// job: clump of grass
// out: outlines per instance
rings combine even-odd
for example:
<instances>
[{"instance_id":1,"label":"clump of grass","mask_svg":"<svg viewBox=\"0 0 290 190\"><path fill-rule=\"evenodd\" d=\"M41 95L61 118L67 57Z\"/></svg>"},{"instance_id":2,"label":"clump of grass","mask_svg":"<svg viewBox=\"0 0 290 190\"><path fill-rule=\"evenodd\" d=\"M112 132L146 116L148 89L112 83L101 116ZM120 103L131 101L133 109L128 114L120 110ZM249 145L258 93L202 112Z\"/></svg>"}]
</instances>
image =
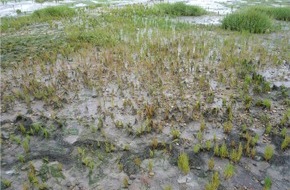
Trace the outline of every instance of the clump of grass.
<instances>
[{"instance_id":1,"label":"clump of grass","mask_svg":"<svg viewBox=\"0 0 290 190\"><path fill-rule=\"evenodd\" d=\"M30 141L30 137L28 136L23 140L22 145L23 148L26 154L27 153L30 151L30 144L29 146Z\"/></svg>"},{"instance_id":2,"label":"clump of grass","mask_svg":"<svg viewBox=\"0 0 290 190\"><path fill-rule=\"evenodd\" d=\"M196 6L190 5L186 5L186 4L182 2L178 2L176 3L171 4L169 3L163 3L156 5L157 9L162 13L175 16L198 16L206 14L206 12L203 8Z\"/></svg>"},{"instance_id":3,"label":"clump of grass","mask_svg":"<svg viewBox=\"0 0 290 190\"><path fill-rule=\"evenodd\" d=\"M220 154L220 149L218 144L216 144L214 148L214 154L215 156L219 156Z\"/></svg>"},{"instance_id":4,"label":"clump of grass","mask_svg":"<svg viewBox=\"0 0 290 190\"><path fill-rule=\"evenodd\" d=\"M253 6L248 8L248 9L251 10L258 12L264 13L273 18L278 20L289 21L290 21L290 7L276 7L258 6Z\"/></svg>"},{"instance_id":5,"label":"clump of grass","mask_svg":"<svg viewBox=\"0 0 290 190\"><path fill-rule=\"evenodd\" d=\"M229 164L225 167L224 174L225 179L227 179L231 178L234 174L234 166L231 164Z\"/></svg>"},{"instance_id":6,"label":"clump of grass","mask_svg":"<svg viewBox=\"0 0 290 190\"><path fill-rule=\"evenodd\" d=\"M3 185L4 188L8 188L11 187L12 181L6 179L2 179L1 181Z\"/></svg>"},{"instance_id":7,"label":"clump of grass","mask_svg":"<svg viewBox=\"0 0 290 190\"><path fill-rule=\"evenodd\" d=\"M35 0L36 3L43 3L47 0Z\"/></svg>"},{"instance_id":8,"label":"clump of grass","mask_svg":"<svg viewBox=\"0 0 290 190\"><path fill-rule=\"evenodd\" d=\"M178 158L178 166L181 171L185 174L188 174L190 170L189 163L188 155L185 153L181 153Z\"/></svg>"},{"instance_id":9,"label":"clump of grass","mask_svg":"<svg viewBox=\"0 0 290 190\"><path fill-rule=\"evenodd\" d=\"M96 27L90 30L85 30L80 26L69 26L66 30L67 38L68 42L77 46L81 45L80 44L80 42L91 44L98 46L111 46L115 44L116 44L117 40L114 36L115 36L114 32L112 30L112 34L108 34L108 33L106 30L106 29L100 27Z\"/></svg>"},{"instance_id":10,"label":"clump of grass","mask_svg":"<svg viewBox=\"0 0 290 190\"><path fill-rule=\"evenodd\" d=\"M197 134L197 138L199 141L200 142L201 142L203 138L203 134L202 131L199 131Z\"/></svg>"},{"instance_id":11,"label":"clump of grass","mask_svg":"<svg viewBox=\"0 0 290 190\"><path fill-rule=\"evenodd\" d=\"M200 126L200 131L204 132L203 131L205 130L206 126L204 119L202 119Z\"/></svg>"},{"instance_id":12,"label":"clump of grass","mask_svg":"<svg viewBox=\"0 0 290 190\"><path fill-rule=\"evenodd\" d=\"M205 187L205 190L217 190L220 184L219 176L218 172L215 172L212 177L212 179L209 184L208 183Z\"/></svg>"},{"instance_id":13,"label":"clump of grass","mask_svg":"<svg viewBox=\"0 0 290 190\"><path fill-rule=\"evenodd\" d=\"M220 150L219 154L221 158L224 158L228 156L228 151L227 146L224 142L220 148Z\"/></svg>"},{"instance_id":14,"label":"clump of grass","mask_svg":"<svg viewBox=\"0 0 290 190\"><path fill-rule=\"evenodd\" d=\"M272 106L271 100L267 99L262 99L264 100L259 100L256 102L256 106L259 106L269 110L271 109L271 104Z\"/></svg>"},{"instance_id":15,"label":"clump of grass","mask_svg":"<svg viewBox=\"0 0 290 190\"><path fill-rule=\"evenodd\" d=\"M201 145L199 144L195 144L197 145L194 145L193 149L194 153L198 153L200 151Z\"/></svg>"},{"instance_id":16,"label":"clump of grass","mask_svg":"<svg viewBox=\"0 0 290 190\"><path fill-rule=\"evenodd\" d=\"M233 127L233 126L232 122L228 121L223 124L224 133L228 133L226 134L230 133Z\"/></svg>"},{"instance_id":17,"label":"clump of grass","mask_svg":"<svg viewBox=\"0 0 290 190\"><path fill-rule=\"evenodd\" d=\"M75 15L76 14L75 10L66 6L55 6L53 7L49 7L42 9L34 11L32 15L34 17L43 18L41 19L58 18L71 17Z\"/></svg>"},{"instance_id":18,"label":"clump of grass","mask_svg":"<svg viewBox=\"0 0 290 190\"><path fill-rule=\"evenodd\" d=\"M95 165L95 164L92 157L86 156L88 157L83 157L82 160L82 164L83 164L91 170L93 170Z\"/></svg>"},{"instance_id":19,"label":"clump of grass","mask_svg":"<svg viewBox=\"0 0 290 190\"><path fill-rule=\"evenodd\" d=\"M264 185L264 190L270 190L272 185L272 182L270 177L266 177L264 180L265 184Z\"/></svg>"},{"instance_id":20,"label":"clump of grass","mask_svg":"<svg viewBox=\"0 0 290 190\"><path fill-rule=\"evenodd\" d=\"M281 126L285 126L289 124L290 122L290 110L289 108L286 112L285 114L284 112L282 119L281 118L280 124Z\"/></svg>"},{"instance_id":21,"label":"clump of grass","mask_svg":"<svg viewBox=\"0 0 290 190\"><path fill-rule=\"evenodd\" d=\"M206 144L206 148L208 151L212 148L212 144L210 140L207 140L205 144Z\"/></svg>"},{"instance_id":22,"label":"clump of grass","mask_svg":"<svg viewBox=\"0 0 290 190\"><path fill-rule=\"evenodd\" d=\"M208 162L208 166L209 170L213 170L215 165L214 158L211 158Z\"/></svg>"},{"instance_id":23,"label":"clump of grass","mask_svg":"<svg viewBox=\"0 0 290 190\"><path fill-rule=\"evenodd\" d=\"M128 188L129 184L129 180L127 176L126 175L123 179L123 186L124 188Z\"/></svg>"},{"instance_id":24,"label":"clump of grass","mask_svg":"<svg viewBox=\"0 0 290 190\"><path fill-rule=\"evenodd\" d=\"M151 147L154 149L156 149L159 143L157 138L155 136L151 141Z\"/></svg>"},{"instance_id":25,"label":"clump of grass","mask_svg":"<svg viewBox=\"0 0 290 190\"><path fill-rule=\"evenodd\" d=\"M148 164L148 171L151 172L153 171L153 161L151 159Z\"/></svg>"},{"instance_id":26,"label":"clump of grass","mask_svg":"<svg viewBox=\"0 0 290 190\"><path fill-rule=\"evenodd\" d=\"M265 181L264 188L264 190L270 190L272 186L272 182L271 178L267 176L264 181Z\"/></svg>"},{"instance_id":27,"label":"clump of grass","mask_svg":"<svg viewBox=\"0 0 290 190\"><path fill-rule=\"evenodd\" d=\"M244 10L246 11L242 11L230 14L225 17L222 22L222 28L231 30L236 31L247 31L251 33L264 33L269 32L271 31L273 26L272 21L265 13L258 12L251 10Z\"/></svg>"},{"instance_id":28,"label":"clump of grass","mask_svg":"<svg viewBox=\"0 0 290 190\"><path fill-rule=\"evenodd\" d=\"M172 190L172 187L169 185L168 185L164 187L163 190Z\"/></svg>"},{"instance_id":29,"label":"clump of grass","mask_svg":"<svg viewBox=\"0 0 290 190\"><path fill-rule=\"evenodd\" d=\"M288 148L290 143L290 136L285 136L285 137L281 145L281 149L284 150Z\"/></svg>"},{"instance_id":30,"label":"clump of grass","mask_svg":"<svg viewBox=\"0 0 290 190\"><path fill-rule=\"evenodd\" d=\"M72 17L76 15L76 11L72 8L70 8L66 6L53 6L55 7L50 7L38 10L37 10L30 15L26 16L16 17L6 17L1 19L1 28L2 32L5 32L11 29L17 30L25 26L31 25L35 23L42 22L44 22L52 20L59 20L64 18L68 18Z\"/></svg>"},{"instance_id":31,"label":"clump of grass","mask_svg":"<svg viewBox=\"0 0 290 190\"><path fill-rule=\"evenodd\" d=\"M269 161L272 157L274 153L274 148L272 146L268 145L265 147L264 154L264 156L265 160Z\"/></svg>"},{"instance_id":32,"label":"clump of grass","mask_svg":"<svg viewBox=\"0 0 290 190\"><path fill-rule=\"evenodd\" d=\"M272 130L272 126L269 122L266 127L265 132L266 134L270 134Z\"/></svg>"},{"instance_id":33,"label":"clump of grass","mask_svg":"<svg viewBox=\"0 0 290 190\"><path fill-rule=\"evenodd\" d=\"M172 128L171 133L173 139L178 139L180 136L181 135L179 130L177 129L173 129Z\"/></svg>"},{"instance_id":34,"label":"clump of grass","mask_svg":"<svg viewBox=\"0 0 290 190\"><path fill-rule=\"evenodd\" d=\"M286 137L287 133L287 128L285 126L281 131L281 135L282 137Z\"/></svg>"}]
</instances>

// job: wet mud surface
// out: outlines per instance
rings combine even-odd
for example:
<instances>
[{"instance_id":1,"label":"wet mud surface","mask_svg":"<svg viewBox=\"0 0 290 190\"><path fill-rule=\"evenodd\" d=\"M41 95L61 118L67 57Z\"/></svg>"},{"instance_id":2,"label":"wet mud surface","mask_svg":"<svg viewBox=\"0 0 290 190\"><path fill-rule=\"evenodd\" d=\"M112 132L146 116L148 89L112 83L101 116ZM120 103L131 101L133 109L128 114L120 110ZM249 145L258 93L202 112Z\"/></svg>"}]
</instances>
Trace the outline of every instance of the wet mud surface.
<instances>
[{"instance_id":1,"label":"wet mud surface","mask_svg":"<svg viewBox=\"0 0 290 190\"><path fill-rule=\"evenodd\" d=\"M204 189L216 171L219 175L220 184L218 189L264 189L267 177L271 179L272 190L288 190L290 185L290 151L289 147L290 123L289 101L290 95L289 77L290 67L288 26L276 33L250 36L230 33L216 28L191 28L187 31L178 33L174 24L170 29L170 35L163 31L155 28L138 28L132 37L125 33L120 34L123 43L109 48L90 47L81 49L68 56L56 55L56 63L46 62L38 62L27 59L11 67L4 68L1 74L1 150L1 189L175 189ZM184 174L179 165L179 156L184 152L188 157L189 172ZM225 173L225 168L230 164L234 165L234 174L228 178ZM268 159L264 154L270 145L273 155ZM12 60L15 52L11 51L11 56L3 56L8 60ZM211 17L204 16L203 20L208 23ZM210 160L214 160L214 168L209 167ZM236 152L240 149L241 153L239 160ZM180 18L191 23L191 18ZM29 32L40 33L38 28Z\"/></svg>"}]
</instances>

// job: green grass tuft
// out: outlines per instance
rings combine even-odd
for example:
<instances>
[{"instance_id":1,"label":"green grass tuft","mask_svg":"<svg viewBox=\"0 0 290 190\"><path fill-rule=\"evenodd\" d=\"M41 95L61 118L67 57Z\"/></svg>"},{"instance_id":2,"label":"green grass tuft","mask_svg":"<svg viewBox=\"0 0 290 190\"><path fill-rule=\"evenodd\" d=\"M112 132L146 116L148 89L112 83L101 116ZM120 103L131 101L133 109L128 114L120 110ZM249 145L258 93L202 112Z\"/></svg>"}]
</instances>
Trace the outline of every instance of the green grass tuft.
<instances>
[{"instance_id":1,"label":"green grass tuft","mask_svg":"<svg viewBox=\"0 0 290 190\"><path fill-rule=\"evenodd\" d=\"M54 7L49 7L42 9L34 11L32 15L33 17L37 17L43 19L54 18L58 18L71 17L75 15L76 14L75 10L66 6L56 6Z\"/></svg>"},{"instance_id":2,"label":"green grass tuft","mask_svg":"<svg viewBox=\"0 0 290 190\"><path fill-rule=\"evenodd\" d=\"M163 3L157 4L151 7L150 6L142 5L130 5L123 7L120 9L115 9L111 12L114 14L117 14L121 16L126 16L130 17L135 16L163 16L167 15L174 16L198 16L206 14L206 11L202 8L197 6L187 5L186 4L182 2L177 2L179 3L172 3L174 4L168 3Z\"/></svg>"},{"instance_id":3,"label":"green grass tuft","mask_svg":"<svg viewBox=\"0 0 290 190\"><path fill-rule=\"evenodd\" d=\"M230 14L225 17L222 22L222 28L231 30L236 31L247 31L251 33L264 33L269 32L272 30L273 26L272 21L269 16L264 13L259 12L252 10L245 10L243 11L242 11Z\"/></svg>"},{"instance_id":4,"label":"green grass tuft","mask_svg":"<svg viewBox=\"0 0 290 190\"><path fill-rule=\"evenodd\" d=\"M26 16L16 17L7 17L1 18L1 30L2 32L6 32L9 30L17 30L23 27L31 25L37 23L41 22L45 22L53 20L61 20L59 19L74 17L72 16L76 15L76 11L72 8L71 8L64 6L56 6L54 7L50 7L38 10L37 10L30 15Z\"/></svg>"},{"instance_id":5,"label":"green grass tuft","mask_svg":"<svg viewBox=\"0 0 290 190\"><path fill-rule=\"evenodd\" d=\"M270 190L272 185L272 181L270 177L267 176L264 180L265 184L264 185L264 190Z\"/></svg>"},{"instance_id":6,"label":"green grass tuft","mask_svg":"<svg viewBox=\"0 0 290 190\"><path fill-rule=\"evenodd\" d=\"M290 21L290 7L277 7L259 6L253 6L248 8L248 10L251 10L257 12L264 13L273 18L277 20L288 21Z\"/></svg>"},{"instance_id":7,"label":"green grass tuft","mask_svg":"<svg viewBox=\"0 0 290 190\"><path fill-rule=\"evenodd\" d=\"M206 14L206 12L203 8L196 6L190 5L186 5L186 4L182 2L178 2L176 3L171 4L169 3L163 3L156 5L157 9L162 13L175 16L198 16Z\"/></svg>"},{"instance_id":8,"label":"green grass tuft","mask_svg":"<svg viewBox=\"0 0 290 190\"><path fill-rule=\"evenodd\" d=\"M181 153L178 158L178 166L181 171L185 174L188 174L190 170L189 161L188 155L185 153Z\"/></svg>"}]
</instances>

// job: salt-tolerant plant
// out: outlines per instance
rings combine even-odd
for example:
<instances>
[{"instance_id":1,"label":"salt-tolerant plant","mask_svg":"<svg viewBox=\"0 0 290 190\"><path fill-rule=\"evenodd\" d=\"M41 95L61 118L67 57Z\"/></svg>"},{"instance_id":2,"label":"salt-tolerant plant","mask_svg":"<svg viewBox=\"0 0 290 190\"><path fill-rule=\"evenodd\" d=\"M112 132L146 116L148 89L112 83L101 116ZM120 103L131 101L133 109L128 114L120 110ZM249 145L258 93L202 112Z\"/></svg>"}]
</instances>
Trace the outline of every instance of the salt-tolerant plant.
<instances>
[{"instance_id":1,"label":"salt-tolerant plant","mask_svg":"<svg viewBox=\"0 0 290 190\"><path fill-rule=\"evenodd\" d=\"M159 143L157 138L155 137L154 137L151 142L151 146L153 149L157 148L158 144Z\"/></svg>"},{"instance_id":2,"label":"salt-tolerant plant","mask_svg":"<svg viewBox=\"0 0 290 190\"><path fill-rule=\"evenodd\" d=\"M193 148L194 153L198 153L200 151L201 145L199 144L195 144Z\"/></svg>"},{"instance_id":3,"label":"salt-tolerant plant","mask_svg":"<svg viewBox=\"0 0 290 190\"><path fill-rule=\"evenodd\" d=\"M190 170L188 155L185 153L181 153L178 158L178 166L181 171L185 174L188 174Z\"/></svg>"},{"instance_id":4,"label":"salt-tolerant plant","mask_svg":"<svg viewBox=\"0 0 290 190\"><path fill-rule=\"evenodd\" d=\"M208 165L209 170L213 170L215 165L214 160L214 158L211 158L210 160L209 158Z\"/></svg>"},{"instance_id":5,"label":"salt-tolerant plant","mask_svg":"<svg viewBox=\"0 0 290 190\"><path fill-rule=\"evenodd\" d=\"M141 162L142 162L140 158L138 157L137 156L134 160L135 165L139 167L141 166Z\"/></svg>"},{"instance_id":6,"label":"salt-tolerant plant","mask_svg":"<svg viewBox=\"0 0 290 190\"><path fill-rule=\"evenodd\" d=\"M252 158L254 158L256 155L256 150L257 149L253 148L251 149L251 153L250 153Z\"/></svg>"},{"instance_id":7,"label":"salt-tolerant plant","mask_svg":"<svg viewBox=\"0 0 290 190\"><path fill-rule=\"evenodd\" d=\"M264 180L264 190L270 190L271 189L272 183L271 178L267 176Z\"/></svg>"},{"instance_id":8,"label":"salt-tolerant plant","mask_svg":"<svg viewBox=\"0 0 290 190\"><path fill-rule=\"evenodd\" d=\"M206 190L217 190L220 184L220 181L218 172L214 172L214 173L210 182L211 183L206 184L205 189Z\"/></svg>"},{"instance_id":9,"label":"salt-tolerant plant","mask_svg":"<svg viewBox=\"0 0 290 190\"><path fill-rule=\"evenodd\" d=\"M224 142L220 148L219 154L221 158L224 158L228 156L228 151L227 146Z\"/></svg>"},{"instance_id":10,"label":"salt-tolerant plant","mask_svg":"<svg viewBox=\"0 0 290 190\"><path fill-rule=\"evenodd\" d=\"M272 126L269 122L266 127L265 132L266 134L270 134L272 129Z\"/></svg>"},{"instance_id":11,"label":"salt-tolerant plant","mask_svg":"<svg viewBox=\"0 0 290 190\"><path fill-rule=\"evenodd\" d=\"M265 148L264 153L264 157L266 161L269 161L272 157L274 153L274 150L273 146L269 145L268 144Z\"/></svg>"},{"instance_id":12,"label":"salt-tolerant plant","mask_svg":"<svg viewBox=\"0 0 290 190\"><path fill-rule=\"evenodd\" d=\"M241 11L227 15L223 20L222 23L222 28L231 30L242 31L247 31L251 33L265 33L271 31L273 26L271 19L265 14L260 12L258 12L251 10L247 10L245 11Z\"/></svg>"},{"instance_id":13,"label":"salt-tolerant plant","mask_svg":"<svg viewBox=\"0 0 290 190\"><path fill-rule=\"evenodd\" d=\"M216 144L217 141L217 137L216 134L214 134L213 139L213 140Z\"/></svg>"},{"instance_id":14,"label":"salt-tolerant plant","mask_svg":"<svg viewBox=\"0 0 290 190\"><path fill-rule=\"evenodd\" d=\"M262 99L264 100L258 100L255 105L258 106L262 107L269 110L271 109L271 104L272 106L271 100L267 99Z\"/></svg>"},{"instance_id":15,"label":"salt-tolerant plant","mask_svg":"<svg viewBox=\"0 0 290 190\"><path fill-rule=\"evenodd\" d=\"M204 119L203 118L200 124L200 131L203 132L205 130L206 126Z\"/></svg>"},{"instance_id":16,"label":"salt-tolerant plant","mask_svg":"<svg viewBox=\"0 0 290 190\"><path fill-rule=\"evenodd\" d=\"M124 165L120 163L118 163L118 168L119 172L122 172L124 167Z\"/></svg>"},{"instance_id":17,"label":"salt-tolerant plant","mask_svg":"<svg viewBox=\"0 0 290 190\"><path fill-rule=\"evenodd\" d=\"M251 138L251 145L254 146L256 145L259 139L259 135L257 133L254 138Z\"/></svg>"},{"instance_id":18,"label":"salt-tolerant plant","mask_svg":"<svg viewBox=\"0 0 290 190\"><path fill-rule=\"evenodd\" d=\"M238 162L239 160L239 155L237 150L236 149L232 149L230 156L230 159L234 162Z\"/></svg>"},{"instance_id":19,"label":"salt-tolerant plant","mask_svg":"<svg viewBox=\"0 0 290 190\"><path fill-rule=\"evenodd\" d=\"M220 154L220 149L218 144L216 144L214 148L214 154L215 156L219 156Z\"/></svg>"},{"instance_id":20,"label":"salt-tolerant plant","mask_svg":"<svg viewBox=\"0 0 290 190\"><path fill-rule=\"evenodd\" d=\"M129 184L129 180L127 176L126 175L123 179L123 186L124 188L128 188Z\"/></svg>"},{"instance_id":21,"label":"salt-tolerant plant","mask_svg":"<svg viewBox=\"0 0 290 190\"><path fill-rule=\"evenodd\" d=\"M178 139L180 136L181 135L179 130L177 129L173 129L172 128L171 133L173 139Z\"/></svg>"},{"instance_id":22,"label":"salt-tolerant plant","mask_svg":"<svg viewBox=\"0 0 290 190\"><path fill-rule=\"evenodd\" d=\"M201 142L203 138L203 134L202 131L199 131L197 134L197 138L199 141L200 142Z\"/></svg>"},{"instance_id":23,"label":"salt-tolerant plant","mask_svg":"<svg viewBox=\"0 0 290 190\"><path fill-rule=\"evenodd\" d=\"M22 123L19 125L19 128L22 134L26 134L26 130Z\"/></svg>"},{"instance_id":24,"label":"salt-tolerant plant","mask_svg":"<svg viewBox=\"0 0 290 190\"><path fill-rule=\"evenodd\" d=\"M22 142L22 146L26 154L27 153L30 151L30 147L29 142L30 144L30 139L28 135Z\"/></svg>"},{"instance_id":25,"label":"salt-tolerant plant","mask_svg":"<svg viewBox=\"0 0 290 190\"><path fill-rule=\"evenodd\" d=\"M252 97L247 95L246 96L244 99L244 101L245 109L249 111L250 108L252 104Z\"/></svg>"},{"instance_id":26,"label":"salt-tolerant plant","mask_svg":"<svg viewBox=\"0 0 290 190\"><path fill-rule=\"evenodd\" d=\"M18 144L19 146L21 143L21 139L20 138L15 136L16 135L11 134L9 138L12 139L10 140Z\"/></svg>"},{"instance_id":27,"label":"salt-tolerant plant","mask_svg":"<svg viewBox=\"0 0 290 190\"><path fill-rule=\"evenodd\" d=\"M263 102L262 102L264 107L269 110L271 109L271 104L272 106L271 100L267 99L264 99Z\"/></svg>"},{"instance_id":28,"label":"salt-tolerant plant","mask_svg":"<svg viewBox=\"0 0 290 190\"><path fill-rule=\"evenodd\" d=\"M4 188L8 188L11 187L12 183L13 182L7 179L2 179L1 181L3 185Z\"/></svg>"},{"instance_id":29,"label":"salt-tolerant plant","mask_svg":"<svg viewBox=\"0 0 290 190\"><path fill-rule=\"evenodd\" d=\"M223 124L223 128L225 133L230 133L233 127L233 125L231 121L228 121Z\"/></svg>"},{"instance_id":30,"label":"salt-tolerant plant","mask_svg":"<svg viewBox=\"0 0 290 190\"><path fill-rule=\"evenodd\" d=\"M103 123L103 119L101 117L99 118L98 119L98 125L97 123L98 130L102 129L104 125Z\"/></svg>"},{"instance_id":31,"label":"salt-tolerant plant","mask_svg":"<svg viewBox=\"0 0 290 190\"><path fill-rule=\"evenodd\" d=\"M206 12L205 10L197 6L187 5L183 2L178 2L176 3L171 4L169 3L163 3L156 5L157 6L153 8L157 8L157 10L161 13L163 13L176 16L199 16L205 14Z\"/></svg>"},{"instance_id":32,"label":"salt-tolerant plant","mask_svg":"<svg viewBox=\"0 0 290 190\"><path fill-rule=\"evenodd\" d=\"M93 125L92 126L91 124L90 129L92 133L96 133L98 129L98 128Z\"/></svg>"},{"instance_id":33,"label":"salt-tolerant plant","mask_svg":"<svg viewBox=\"0 0 290 190\"><path fill-rule=\"evenodd\" d=\"M17 156L17 158L20 162L24 163L25 161L25 157L21 154Z\"/></svg>"},{"instance_id":34,"label":"salt-tolerant plant","mask_svg":"<svg viewBox=\"0 0 290 190\"><path fill-rule=\"evenodd\" d=\"M285 137L281 145L281 149L284 150L289 147L290 143L290 136L285 136Z\"/></svg>"},{"instance_id":35,"label":"salt-tolerant plant","mask_svg":"<svg viewBox=\"0 0 290 190\"><path fill-rule=\"evenodd\" d=\"M95 164L92 157L86 156L88 157L83 157L82 159L82 163L86 166L91 170L93 170L95 165Z\"/></svg>"},{"instance_id":36,"label":"salt-tolerant plant","mask_svg":"<svg viewBox=\"0 0 290 190\"><path fill-rule=\"evenodd\" d=\"M233 106L229 105L228 104L227 109L228 120L229 122L233 121L233 114L232 107ZM230 125L229 127L231 127Z\"/></svg>"},{"instance_id":37,"label":"salt-tolerant plant","mask_svg":"<svg viewBox=\"0 0 290 190\"><path fill-rule=\"evenodd\" d=\"M55 7L50 7L38 10L33 12L33 16L36 17L41 18L45 19L44 18L48 19L52 17L53 18L58 18L71 17L76 14L75 10L66 6L57 6Z\"/></svg>"},{"instance_id":38,"label":"salt-tolerant plant","mask_svg":"<svg viewBox=\"0 0 290 190\"><path fill-rule=\"evenodd\" d=\"M278 20L289 21L290 21L290 8L288 7L282 7L258 6L252 6L247 9L249 9L258 12L264 13L273 18Z\"/></svg>"},{"instance_id":39,"label":"salt-tolerant plant","mask_svg":"<svg viewBox=\"0 0 290 190\"><path fill-rule=\"evenodd\" d=\"M287 133L287 128L285 126L281 131L281 135L282 137L286 137Z\"/></svg>"},{"instance_id":40,"label":"salt-tolerant plant","mask_svg":"<svg viewBox=\"0 0 290 190\"><path fill-rule=\"evenodd\" d=\"M206 148L209 152L210 148L211 150L212 144L210 140L207 140L206 143Z\"/></svg>"},{"instance_id":41,"label":"salt-tolerant plant","mask_svg":"<svg viewBox=\"0 0 290 190\"><path fill-rule=\"evenodd\" d=\"M285 125L289 124L290 120L290 109L289 109L283 114L283 118L282 116L280 123L281 126L285 126Z\"/></svg>"},{"instance_id":42,"label":"salt-tolerant plant","mask_svg":"<svg viewBox=\"0 0 290 190\"><path fill-rule=\"evenodd\" d=\"M225 179L227 179L231 178L234 174L235 169L233 165L229 163L230 164L227 164L224 170L224 175Z\"/></svg>"},{"instance_id":43,"label":"salt-tolerant plant","mask_svg":"<svg viewBox=\"0 0 290 190\"><path fill-rule=\"evenodd\" d=\"M241 142L239 143L238 152L238 156L237 160L238 162L241 158L243 154L243 147Z\"/></svg>"},{"instance_id":44,"label":"salt-tolerant plant","mask_svg":"<svg viewBox=\"0 0 290 190\"><path fill-rule=\"evenodd\" d=\"M73 8L70 8L66 6L53 6L55 7L50 7L38 10L33 12L33 14L25 16L21 16L16 18L5 18L0 21L2 21L1 30L5 31L13 29L19 29L23 27L28 25L32 25L33 23L42 22L51 22L51 20L59 20L64 18L68 18L73 16L77 13L76 12Z\"/></svg>"},{"instance_id":45,"label":"salt-tolerant plant","mask_svg":"<svg viewBox=\"0 0 290 190\"><path fill-rule=\"evenodd\" d=\"M154 150L151 150L150 148L149 153L150 158L153 158L154 156Z\"/></svg>"},{"instance_id":46,"label":"salt-tolerant plant","mask_svg":"<svg viewBox=\"0 0 290 190\"><path fill-rule=\"evenodd\" d=\"M172 186L171 185L167 185L162 189L165 190L172 190Z\"/></svg>"},{"instance_id":47,"label":"salt-tolerant plant","mask_svg":"<svg viewBox=\"0 0 290 190\"><path fill-rule=\"evenodd\" d=\"M242 126L242 131L245 132L246 132L247 128L247 126L248 125L244 124Z\"/></svg>"},{"instance_id":48,"label":"salt-tolerant plant","mask_svg":"<svg viewBox=\"0 0 290 190\"><path fill-rule=\"evenodd\" d=\"M152 172L153 168L153 161L151 160L149 160L148 165L148 171L151 172Z\"/></svg>"}]
</instances>

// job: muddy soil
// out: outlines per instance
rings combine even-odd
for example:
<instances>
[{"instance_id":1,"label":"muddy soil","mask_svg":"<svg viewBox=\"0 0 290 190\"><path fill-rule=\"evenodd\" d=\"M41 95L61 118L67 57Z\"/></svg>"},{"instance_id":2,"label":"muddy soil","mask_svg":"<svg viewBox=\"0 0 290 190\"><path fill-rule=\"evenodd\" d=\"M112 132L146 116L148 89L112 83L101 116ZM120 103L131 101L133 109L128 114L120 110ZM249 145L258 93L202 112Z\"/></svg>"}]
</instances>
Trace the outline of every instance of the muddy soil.
<instances>
[{"instance_id":1,"label":"muddy soil","mask_svg":"<svg viewBox=\"0 0 290 190\"><path fill-rule=\"evenodd\" d=\"M190 58L186 57L188 48L182 45L187 41L188 34L176 34L168 38L158 35L158 53L150 41L157 32L152 29L136 29L136 38L121 36L128 45L118 49L89 47L66 57L59 54L55 63L36 63L29 59L2 70L1 75L1 151L1 189L129 189L133 190L138 189L204 189L211 180L214 173L218 171L220 183L218 190L249 189L262 190L271 179L271 190L288 190L290 185L290 154L289 143L282 149L284 139L290 135L290 88L289 84L290 60L286 53L289 47L280 45L289 39L287 27L273 34L257 35L247 42L236 40L233 49L222 50L234 34L227 31L222 33L218 28L197 29L192 30L188 36L194 36L197 43ZM188 154L189 172L183 172L177 164L181 153ZM125 51L131 45L145 36L149 36L144 48ZM276 60L269 60L268 56L250 54L255 51L255 44L261 44L257 51L277 55ZM226 68L226 58L229 53L239 64ZM234 165L234 174L227 179L224 169L230 164ZM240 161L232 158L231 153L238 150L242 146ZM273 156L268 160L265 156L265 150L270 146L273 150ZM208 45L213 44L208 51L199 50ZM214 168L209 167L210 159L214 159ZM13 51L11 57L7 56L7 60L15 61ZM223 155L221 149L226 145L227 153ZM241 61L236 59L237 55L246 59ZM248 88L248 94L243 94L243 88ZM228 131L225 126L233 124ZM214 147L220 148L217 154ZM37 33L37 29L30 32ZM25 90L29 96L24 95ZM250 80L251 84L245 83ZM240 65L244 66L239 70Z\"/></svg>"},{"instance_id":2,"label":"muddy soil","mask_svg":"<svg viewBox=\"0 0 290 190\"><path fill-rule=\"evenodd\" d=\"M230 160L214 156L213 147L208 150L204 147L205 141L216 138L216 143L221 145L224 141L230 148L233 142L247 143L241 138L243 133L239 127L242 119L247 115L251 115L255 122L246 129L254 135L259 134L260 138L257 143L256 150L256 156L250 158L244 155L239 163L235 165L235 176L227 180L222 177L220 189L262 189L266 175L272 179L272 189L286 189L290 186L289 176L290 162L289 149L281 152L280 147L283 137L273 133L269 135L265 134L265 129L261 124L259 112L270 112L255 106L247 113L241 113L235 124L234 130L229 134L225 134L220 127L220 122L225 119L226 110L218 100L212 105L220 110L218 114L211 113L212 106L203 111L207 129L201 142L197 139L200 126L200 121L192 121L192 117L187 115L182 101L171 107L169 115L165 117L163 109L154 110L153 123L146 123L146 119L137 113L138 106L146 105L150 98L146 92L136 90L133 94L124 89L121 95L116 84L110 82L99 92L92 90L83 90L68 97L62 108L55 110L39 101L33 101L30 108L20 102L16 103L13 108L2 114L1 121L1 156L2 178L12 180L12 185L9 189L20 189L29 183L47 186L48 189L118 189L127 187L131 189L161 189L169 186L173 189L203 189L210 179L213 173L208 167L208 160L213 157L215 161L215 168L222 176L223 170ZM273 99L274 106L270 113L274 117L281 115L286 108L283 104L283 99L279 83L273 83L273 90L264 96ZM180 152L186 152L189 157L190 171L186 176L178 169L177 162ZM275 155L269 162L263 158L265 146L270 143L275 147ZM179 139L173 140L171 134L172 129L178 129L181 135ZM200 153L193 153L193 146L200 142L203 147ZM130 97L135 100L132 105L125 105L125 99ZM279 120L273 120L274 129L280 131ZM28 135L29 137L27 150L23 147ZM287 70L290 66L286 64L281 67ZM286 86L287 94L289 98L289 87ZM153 169L149 169L149 163L153 164ZM152 145L155 138L157 145ZM175 96L169 93L165 96ZM33 172L35 178L31 177ZM183 116L182 120L177 119ZM149 125L150 129L145 127ZM144 127L141 132L139 130Z\"/></svg>"}]
</instances>

